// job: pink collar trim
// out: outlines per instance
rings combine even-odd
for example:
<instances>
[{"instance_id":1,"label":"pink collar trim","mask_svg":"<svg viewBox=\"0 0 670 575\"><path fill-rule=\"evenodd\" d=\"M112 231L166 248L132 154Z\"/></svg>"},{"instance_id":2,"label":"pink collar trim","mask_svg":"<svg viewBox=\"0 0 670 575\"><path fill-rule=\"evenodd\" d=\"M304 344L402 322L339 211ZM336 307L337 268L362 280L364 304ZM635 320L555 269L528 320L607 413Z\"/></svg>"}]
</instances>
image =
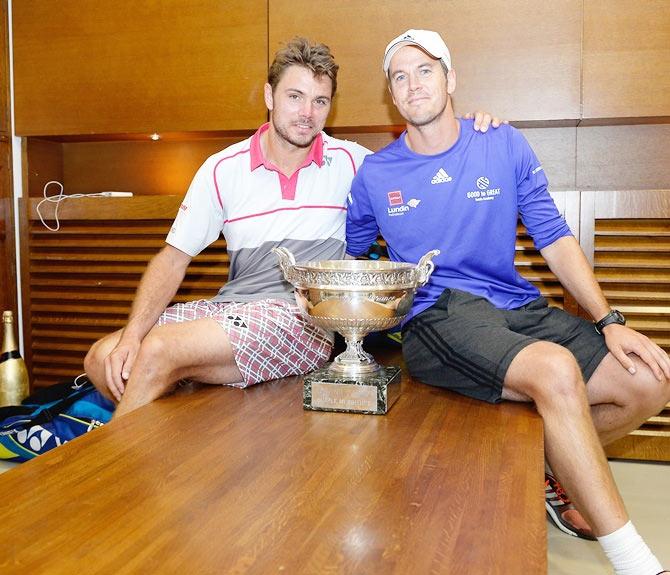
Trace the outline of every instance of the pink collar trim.
<instances>
[{"instance_id":1,"label":"pink collar trim","mask_svg":"<svg viewBox=\"0 0 670 575\"><path fill-rule=\"evenodd\" d=\"M251 139L250 146L250 156L251 170L254 170L262 165L268 169L279 172L279 169L273 164L264 158L260 142L262 134L269 129L269 121L261 126L254 134ZM304 162L298 169L299 170L309 165L313 162L320 168L323 163L323 141L322 134L318 133Z\"/></svg>"}]
</instances>

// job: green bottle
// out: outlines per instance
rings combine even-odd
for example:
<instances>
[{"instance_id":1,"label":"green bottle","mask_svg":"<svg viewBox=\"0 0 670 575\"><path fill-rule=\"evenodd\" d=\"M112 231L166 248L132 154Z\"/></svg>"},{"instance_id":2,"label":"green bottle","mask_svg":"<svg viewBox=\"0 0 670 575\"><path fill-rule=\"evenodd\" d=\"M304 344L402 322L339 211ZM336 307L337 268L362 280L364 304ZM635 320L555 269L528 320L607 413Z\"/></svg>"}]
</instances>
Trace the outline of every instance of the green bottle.
<instances>
[{"instance_id":1,"label":"green bottle","mask_svg":"<svg viewBox=\"0 0 670 575\"><path fill-rule=\"evenodd\" d=\"M14 324L12 311L4 311L2 316L4 332L0 354L0 406L17 405L29 394L29 383L28 372L24 361L19 352L17 343L14 334Z\"/></svg>"}]
</instances>

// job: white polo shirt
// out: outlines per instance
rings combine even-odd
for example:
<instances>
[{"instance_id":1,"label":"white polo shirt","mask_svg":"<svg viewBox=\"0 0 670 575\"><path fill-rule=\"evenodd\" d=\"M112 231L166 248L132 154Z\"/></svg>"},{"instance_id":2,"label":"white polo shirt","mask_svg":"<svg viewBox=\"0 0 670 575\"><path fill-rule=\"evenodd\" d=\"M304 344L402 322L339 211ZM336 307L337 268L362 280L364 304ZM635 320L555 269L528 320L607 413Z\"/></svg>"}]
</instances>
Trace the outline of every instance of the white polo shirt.
<instances>
[{"instance_id":1,"label":"white polo shirt","mask_svg":"<svg viewBox=\"0 0 670 575\"><path fill-rule=\"evenodd\" d=\"M346 199L353 178L364 157L371 152L356 143L333 138L322 132L317 136L303 165L289 178L263 157L259 138L270 126L266 123L251 137L209 157L195 175L166 240L171 245L193 257L224 233L230 260L229 278L213 301L247 301L270 298L292 299L292 287L283 279L276 256L269 250L281 245L291 251L299 262L344 258Z\"/></svg>"}]
</instances>

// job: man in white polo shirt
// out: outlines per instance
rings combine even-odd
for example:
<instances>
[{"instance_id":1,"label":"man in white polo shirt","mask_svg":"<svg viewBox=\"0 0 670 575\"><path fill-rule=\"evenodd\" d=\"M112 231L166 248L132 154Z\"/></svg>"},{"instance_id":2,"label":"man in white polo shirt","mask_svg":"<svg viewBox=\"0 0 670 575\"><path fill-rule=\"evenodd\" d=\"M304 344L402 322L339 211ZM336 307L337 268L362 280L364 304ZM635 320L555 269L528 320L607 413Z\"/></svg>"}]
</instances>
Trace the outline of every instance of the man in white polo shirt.
<instances>
[{"instance_id":1,"label":"man in white polo shirt","mask_svg":"<svg viewBox=\"0 0 670 575\"><path fill-rule=\"evenodd\" d=\"M118 402L116 417L164 395L181 379L243 387L262 381L304 373L322 366L329 359L333 336L311 325L301 315L289 284L285 282L271 247L286 246L300 261L344 258L346 196L358 166L370 151L355 143L336 139L322 132L335 94L338 67L327 46L296 38L275 55L263 93L271 119L251 137L209 157L196 173L167 238L167 245L152 259L140 283L126 327L96 342L85 359L85 370L100 392ZM213 299L177 304L165 309L179 288L191 259L224 233L230 259L229 280ZM482 120L482 132L488 127L489 116Z\"/></svg>"}]
</instances>

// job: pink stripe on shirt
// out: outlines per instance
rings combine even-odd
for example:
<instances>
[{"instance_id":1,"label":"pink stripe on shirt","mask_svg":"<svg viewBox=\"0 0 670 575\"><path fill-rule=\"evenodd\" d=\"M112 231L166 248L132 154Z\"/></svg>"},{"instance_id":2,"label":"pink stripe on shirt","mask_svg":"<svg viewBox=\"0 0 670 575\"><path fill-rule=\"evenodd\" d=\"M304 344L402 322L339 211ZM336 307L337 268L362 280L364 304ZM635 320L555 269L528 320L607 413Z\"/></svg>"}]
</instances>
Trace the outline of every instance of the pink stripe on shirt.
<instances>
[{"instance_id":1,"label":"pink stripe on shirt","mask_svg":"<svg viewBox=\"0 0 670 575\"><path fill-rule=\"evenodd\" d=\"M293 211L305 209L333 209L342 211L346 211L346 207L333 205L304 205L306 206L290 207L280 208L264 212L242 216L241 217L229 219L224 221L224 224L237 222L239 221L257 217L260 217L282 211Z\"/></svg>"},{"instance_id":2,"label":"pink stripe on shirt","mask_svg":"<svg viewBox=\"0 0 670 575\"><path fill-rule=\"evenodd\" d=\"M213 178L216 190L219 203L223 210L223 206L219 188L218 185L216 175L216 171L219 165L224 161L235 157L241 154L248 153L251 151L247 148L236 153L230 156L225 157L219 160L215 165L213 169Z\"/></svg>"},{"instance_id":3,"label":"pink stripe on shirt","mask_svg":"<svg viewBox=\"0 0 670 575\"><path fill-rule=\"evenodd\" d=\"M333 148L328 148L328 151L337 150L339 150L345 152L348 156L351 162L354 174L355 176L357 172L355 163L353 158L350 152L347 150L343 148L337 147L331 147Z\"/></svg>"}]
</instances>

